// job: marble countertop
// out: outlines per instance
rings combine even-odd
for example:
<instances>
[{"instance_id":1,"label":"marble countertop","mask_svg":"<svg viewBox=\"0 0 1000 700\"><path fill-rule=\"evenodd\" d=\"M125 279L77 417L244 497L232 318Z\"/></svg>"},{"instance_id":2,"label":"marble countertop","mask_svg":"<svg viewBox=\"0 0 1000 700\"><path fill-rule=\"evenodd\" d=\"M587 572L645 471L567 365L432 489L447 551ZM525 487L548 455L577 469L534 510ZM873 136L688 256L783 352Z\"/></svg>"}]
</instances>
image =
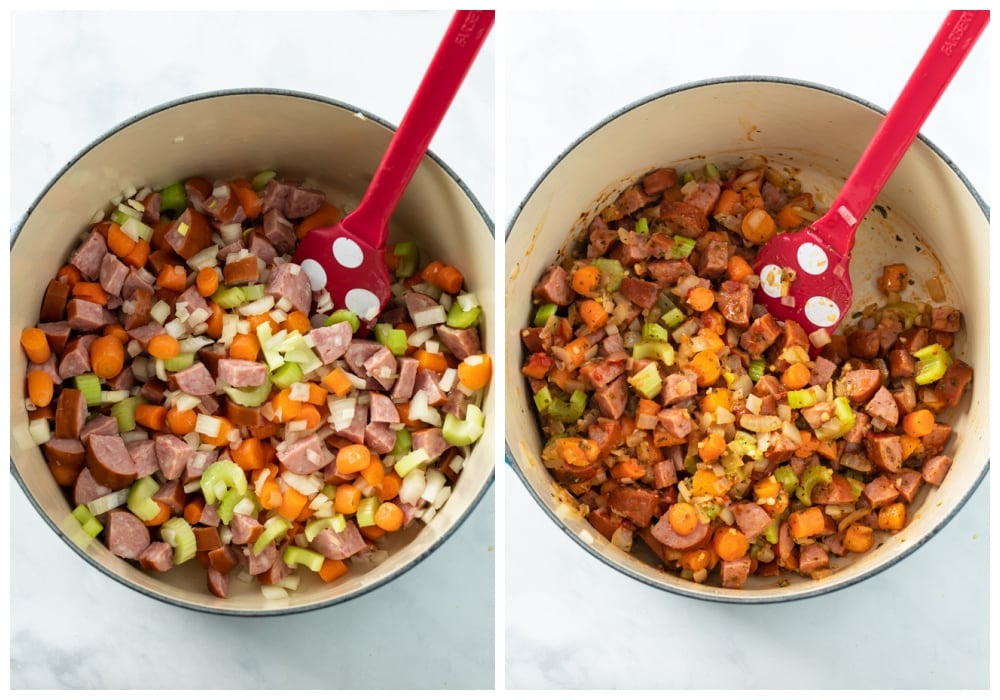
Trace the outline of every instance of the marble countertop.
<instances>
[{"instance_id":1,"label":"marble countertop","mask_svg":"<svg viewBox=\"0 0 1000 700\"><path fill-rule=\"evenodd\" d=\"M613 571L567 538L540 509L511 469L507 469L505 487L506 684L508 688L985 688L988 684L989 476L950 524L918 551L878 577L838 592L802 602L747 607L706 603L655 590ZM544 12L506 16L506 213L507 218L555 157L588 129L624 105L669 87L697 80L734 75L776 75L830 85L888 108L943 18L943 13L880 12L849 13L724 11L639 14L626 11L562 14ZM988 30L925 125L923 133L954 160L983 197L988 199L989 167L983 140L987 130Z\"/></svg>"},{"instance_id":2,"label":"marble countertop","mask_svg":"<svg viewBox=\"0 0 1000 700\"><path fill-rule=\"evenodd\" d=\"M429 558L398 579L358 599L319 611L282 618L240 619L194 613L147 598L111 581L69 550L39 517L11 478L11 495L10 682L13 689L66 688L491 688L494 684L494 487L490 489L463 526ZM382 13L90 13L26 13L11 15L11 214L15 222L58 169L95 138L138 112L189 94L225 88L278 87L326 95L366 109L398 124L449 19L448 12ZM494 41L490 38L430 147L466 182L494 219ZM386 646L389 640L405 641L405 651Z\"/></svg>"}]
</instances>

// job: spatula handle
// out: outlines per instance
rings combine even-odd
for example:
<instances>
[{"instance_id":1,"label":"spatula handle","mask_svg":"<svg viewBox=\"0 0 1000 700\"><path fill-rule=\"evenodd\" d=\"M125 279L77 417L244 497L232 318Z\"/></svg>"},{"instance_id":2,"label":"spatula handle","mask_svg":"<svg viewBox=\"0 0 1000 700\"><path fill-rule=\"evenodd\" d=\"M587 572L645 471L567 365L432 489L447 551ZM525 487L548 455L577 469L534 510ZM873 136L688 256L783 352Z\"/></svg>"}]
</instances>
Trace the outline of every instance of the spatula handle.
<instances>
[{"instance_id":1,"label":"spatula handle","mask_svg":"<svg viewBox=\"0 0 1000 700\"><path fill-rule=\"evenodd\" d=\"M471 66L494 23L494 11L477 11L461 10L456 11L434 56L360 204L350 216L350 229L365 237L374 236L368 242L375 248L384 248L388 222Z\"/></svg>"},{"instance_id":2,"label":"spatula handle","mask_svg":"<svg viewBox=\"0 0 1000 700\"><path fill-rule=\"evenodd\" d=\"M914 139L928 116L989 22L989 11L964 10L950 12L892 107L887 114L830 209L828 218L837 225L828 242L843 255L849 254L857 226L869 210L885 184Z\"/></svg>"}]
</instances>

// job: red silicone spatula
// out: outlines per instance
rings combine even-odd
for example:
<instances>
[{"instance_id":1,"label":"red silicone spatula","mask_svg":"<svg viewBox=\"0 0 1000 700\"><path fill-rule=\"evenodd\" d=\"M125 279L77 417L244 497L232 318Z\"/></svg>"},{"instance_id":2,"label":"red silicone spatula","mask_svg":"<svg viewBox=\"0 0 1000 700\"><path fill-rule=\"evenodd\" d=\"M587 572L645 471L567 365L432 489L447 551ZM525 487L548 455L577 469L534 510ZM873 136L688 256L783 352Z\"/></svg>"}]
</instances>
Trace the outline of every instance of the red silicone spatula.
<instances>
[{"instance_id":1,"label":"red silicone spatula","mask_svg":"<svg viewBox=\"0 0 1000 700\"><path fill-rule=\"evenodd\" d=\"M989 11L951 11L893 106L887 114L827 213L800 231L776 235L761 248L753 267L762 280L754 296L778 320L794 319L810 333L822 328L833 331L851 306L852 294L849 265L856 229L918 133L925 120L985 28L989 20Z\"/></svg>"},{"instance_id":2,"label":"red silicone spatula","mask_svg":"<svg viewBox=\"0 0 1000 700\"><path fill-rule=\"evenodd\" d=\"M346 308L356 313L366 326L375 319L391 296L389 276L385 260L385 246L390 218L426 151L430 142L494 23L494 11L456 11L434 56L358 207L334 226L312 230L300 241L293 259L308 275L313 290L328 289L336 308Z\"/></svg>"}]
</instances>

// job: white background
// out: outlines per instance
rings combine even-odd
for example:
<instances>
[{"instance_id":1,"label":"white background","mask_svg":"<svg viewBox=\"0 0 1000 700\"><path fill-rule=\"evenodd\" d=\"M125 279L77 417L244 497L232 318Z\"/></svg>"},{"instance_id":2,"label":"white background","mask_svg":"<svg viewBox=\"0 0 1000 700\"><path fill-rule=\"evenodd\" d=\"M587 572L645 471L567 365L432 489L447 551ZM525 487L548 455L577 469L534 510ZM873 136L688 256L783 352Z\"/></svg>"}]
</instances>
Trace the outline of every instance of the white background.
<instances>
[{"instance_id":1,"label":"white background","mask_svg":"<svg viewBox=\"0 0 1000 700\"><path fill-rule=\"evenodd\" d=\"M240 619L194 613L147 598L110 580L69 550L43 522L11 478L11 687L16 688L471 688L494 687L494 488L490 489L466 522L430 557L393 582L358 599L320 611L281 618ZM11 209L18 219L53 175L84 146L134 114L189 94L225 88L275 87L316 93L361 107L392 123L398 123L450 19L450 12L289 14L154 13L14 14L11 21ZM494 41L490 37L430 147L459 175L494 219Z\"/></svg>"},{"instance_id":2,"label":"white background","mask_svg":"<svg viewBox=\"0 0 1000 700\"><path fill-rule=\"evenodd\" d=\"M691 600L650 588L610 569L574 543L542 512L510 468L506 469L506 687L823 688L984 688L988 682L988 477L952 522L922 549L888 571L844 591L797 603L742 607ZM612 12L512 14L506 18L506 213L507 219L554 158L583 133L620 108L646 96L691 81L735 75L772 75L826 84L888 109L937 29L944 13L889 13L771 12L764 10L640 14L616 9ZM952 158L985 199L988 195L988 29L921 132Z\"/></svg>"}]
</instances>

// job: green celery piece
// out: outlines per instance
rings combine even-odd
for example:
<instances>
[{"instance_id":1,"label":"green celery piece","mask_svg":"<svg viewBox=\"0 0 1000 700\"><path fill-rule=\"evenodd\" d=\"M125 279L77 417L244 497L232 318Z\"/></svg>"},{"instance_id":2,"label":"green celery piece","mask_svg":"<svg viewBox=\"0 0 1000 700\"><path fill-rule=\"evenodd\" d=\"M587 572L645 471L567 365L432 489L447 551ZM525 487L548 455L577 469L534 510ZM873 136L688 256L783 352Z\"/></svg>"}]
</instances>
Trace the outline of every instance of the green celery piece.
<instances>
[{"instance_id":1,"label":"green celery piece","mask_svg":"<svg viewBox=\"0 0 1000 700\"><path fill-rule=\"evenodd\" d=\"M195 353L191 352L181 352L172 358L163 359L164 367L165 371L176 372L181 371L190 367L194 364L195 358Z\"/></svg>"},{"instance_id":2,"label":"green celery piece","mask_svg":"<svg viewBox=\"0 0 1000 700\"><path fill-rule=\"evenodd\" d=\"M325 518L315 518L308 521L304 529L307 540L311 542L322 530L330 528L339 533L346 529L346 520L344 515L338 513L333 516Z\"/></svg>"},{"instance_id":3,"label":"green celery piece","mask_svg":"<svg viewBox=\"0 0 1000 700\"><path fill-rule=\"evenodd\" d=\"M721 174L717 166L711 162L707 162L704 167L706 177L710 179L721 179Z\"/></svg>"},{"instance_id":4,"label":"green celery piece","mask_svg":"<svg viewBox=\"0 0 1000 700\"><path fill-rule=\"evenodd\" d=\"M649 235L650 231L647 219L644 216L638 219L635 225L635 232L641 234L645 234Z\"/></svg>"},{"instance_id":5,"label":"green celery piece","mask_svg":"<svg viewBox=\"0 0 1000 700\"><path fill-rule=\"evenodd\" d=\"M314 572L319 572L324 560L323 554L301 547L293 545L288 545L285 549L282 556L284 563L293 568L300 564L308 568Z\"/></svg>"},{"instance_id":6,"label":"green celery piece","mask_svg":"<svg viewBox=\"0 0 1000 700\"><path fill-rule=\"evenodd\" d=\"M602 285L607 292L613 292L618 291L625 276L625 271L620 261L614 259L604 258L598 258L593 260L591 264L595 266L601 271Z\"/></svg>"},{"instance_id":7,"label":"green celery piece","mask_svg":"<svg viewBox=\"0 0 1000 700\"><path fill-rule=\"evenodd\" d=\"M399 263L395 272L396 277L403 279L407 278L416 273L418 264L418 251L415 243L411 242L400 242L395 245L393 249L394 255L399 259Z\"/></svg>"},{"instance_id":8,"label":"green celery piece","mask_svg":"<svg viewBox=\"0 0 1000 700\"><path fill-rule=\"evenodd\" d=\"M669 310L661 316L661 320L668 328L673 329L680 325L686 318L685 314L680 309L675 307Z\"/></svg>"},{"instance_id":9,"label":"green celery piece","mask_svg":"<svg viewBox=\"0 0 1000 700\"><path fill-rule=\"evenodd\" d=\"M458 446L468 446L479 440L484 431L485 416L479 407L470 403L467 408L465 420L460 420L451 413L446 413L442 429L442 436L448 443Z\"/></svg>"},{"instance_id":10,"label":"green celery piece","mask_svg":"<svg viewBox=\"0 0 1000 700\"><path fill-rule=\"evenodd\" d=\"M548 386L547 385L540 388L533 396L534 402L538 411L543 414L545 414L554 401Z\"/></svg>"},{"instance_id":11,"label":"green celery piece","mask_svg":"<svg viewBox=\"0 0 1000 700\"><path fill-rule=\"evenodd\" d=\"M669 335L667 329L657 323L647 323L643 325L642 332L642 336L643 340L664 342L669 340Z\"/></svg>"},{"instance_id":12,"label":"green celery piece","mask_svg":"<svg viewBox=\"0 0 1000 700\"><path fill-rule=\"evenodd\" d=\"M389 348L393 355L398 356L404 355L407 349L407 338L405 330L395 328L390 324L376 324L374 332L376 341Z\"/></svg>"},{"instance_id":13,"label":"green celery piece","mask_svg":"<svg viewBox=\"0 0 1000 700\"><path fill-rule=\"evenodd\" d=\"M789 465L783 465L776 468L773 473L777 481L780 483L787 494L791 495L799 485L799 480L794 471Z\"/></svg>"},{"instance_id":14,"label":"green celery piece","mask_svg":"<svg viewBox=\"0 0 1000 700\"><path fill-rule=\"evenodd\" d=\"M803 389L788 391L786 396L788 405L793 409L799 409L815 405L817 402L817 398L814 392L809 389Z\"/></svg>"},{"instance_id":15,"label":"green celery piece","mask_svg":"<svg viewBox=\"0 0 1000 700\"><path fill-rule=\"evenodd\" d=\"M253 548L254 555L259 555L270 543L284 536L288 531L290 524L286 519L279 515L275 515L266 522L263 531L255 542Z\"/></svg>"},{"instance_id":16,"label":"green celery piece","mask_svg":"<svg viewBox=\"0 0 1000 700\"><path fill-rule=\"evenodd\" d=\"M276 177L277 173L272 170L265 170L255 175L251 181L251 185L256 192L260 192L263 191L269 182Z\"/></svg>"},{"instance_id":17,"label":"green celery piece","mask_svg":"<svg viewBox=\"0 0 1000 700\"><path fill-rule=\"evenodd\" d=\"M919 349L913 353L919 362L914 379L918 385L926 385L940 380L952 363L952 358L945 348L937 342Z\"/></svg>"},{"instance_id":18,"label":"green celery piece","mask_svg":"<svg viewBox=\"0 0 1000 700\"><path fill-rule=\"evenodd\" d=\"M145 400L139 396L131 396L122 400L111 406L110 411L111 416L115 418L117 422L119 432L124 433L135 429L136 425L135 418L136 407L141 403L145 403Z\"/></svg>"},{"instance_id":19,"label":"green celery piece","mask_svg":"<svg viewBox=\"0 0 1000 700\"><path fill-rule=\"evenodd\" d=\"M283 365L271 374L270 378L274 385L282 389L286 389L296 382L301 382L304 376L302 370L298 364L294 362L285 362Z\"/></svg>"},{"instance_id":20,"label":"green celery piece","mask_svg":"<svg viewBox=\"0 0 1000 700\"><path fill-rule=\"evenodd\" d=\"M324 323L324 326L330 326L344 321L349 322L352 328L352 332L355 333L360 329L360 321L357 314L347 309L338 309L331 314Z\"/></svg>"},{"instance_id":21,"label":"green celery piece","mask_svg":"<svg viewBox=\"0 0 1000 700\"><path fill-rule=\"evenodd\" d=\"M261 299L265 293L265 285L261 284L250 284L241 288L244 296L247 302L255 301Z\"/></svg>"},{"instance_id":22,"label":"green celery piece","mask_svg":"<svg viewBox=\"0 0 1000 700\"><path fill-rule=\"evenodd\" d=\"M533 325L536 327L543 327L548 321L551 316L556 313L558 308L556 304L551 303L539 306L535 314L533 321Z\"/></svg>"},{"instance_id":23,"label":"green celery piece","mask_svg":"<svg viewBox=\"0 0 1000 700\"><path fill-rule=\"evenodd\" d=\"M812 506L811 493L814 487L820 483L831 484L833 473L832 469L818 464L810 464L803 473L800 484L796 490L795 494L799 501L807 506Z\"/></svg>"},{"instance_id":24,"label":"green celery piece","mask_svg":"<svg viewBox=\"0 0 1000 700\"><path fill-rule=\"evenodd\" d=\"M246 297L242 288L238 287L228 287L222 284L217 291L212 295L211 299L225 309L231 309L241 305L247 301Z\"/></svg>"},{"instance_id":25,"label":"green celery piece","mask_svg":"<svg viewBox=\"0 0 1000 700\"><path fill-rule=\"evenodd\" d=\"M355 516L359 527L369 527L375 525L375 513L381 503L378 497L374 495L362 499L356 512Z\"/></svg>"},{"instance_id":26,"label":"green celery piece","mask_svg":"<svg viewBox=\"0 0 1000 700\"><path fill-rule=\"evenodd\" d=\"M861 481L855 478L847 477L847 481L848 481L851 487L852 491L852 498L856 501L861 495L866 485Z\"/></svg>"},{"instance_id":27,"label":"green celery piece","mask_svg":"<svg viewBox=\"0 0 1000 700\"><path fill-rule=\"evenodd\" d=\"M94 538L103 530L103 526L90 511L85 504L81 504L72 511L73 516L80 524L83 530L89 537Z\"/></svg>"},{"instance_id":28,"label":"green celery piece","mask_svg":"<svg viewBox=\"0 0 1000 700\"><path fill-rule=\"evenodd\" d=\"M771 544L777 544L779 532L779 523L777 518L770 520L768 525L762 533L766 541Z\"/></svg>"},{"instance_id":29,"label":"green celery piece","mask_svg":"<svg viewBox=\"0 0 1000 700\"><path fill-rule=\"evenodd\" d=\"M478 319L481 313L481 309L478 305L465 312L458 303L453 303L448 312L446 320L446 324L452 328L463 329L471 327Z\"/></svg>"},{"instance_id":30,"label":"green celery piece","mask_svg":"<svg viewBox=\"0 0 1000 700\"><path fill-rule=\"evenodd\" d=\"M269 378L265 383L257 387L249 388L241 388L226 386L222 387L227 396L235 403L241 406L248 407L258 407L267 399L270 393L272 384Z\"/></svg>"},{"instance_id":31,"label":"green celery piece","mask_svg":"<svg viewBox=\"0 0 1000 700\"><path fill-rule=\"evenodd\" d=\"M682 184L686 184L695 180L695 177L692 171L688 171L682 174Z\"/></svg>"},{"instance_id":32,"label":"green celery piece","mask_svg":"<svg viewBox=\"0 0 1000 700\"><path fill-rule=\"evenodd\" d=\"M180 517L174 517L162 524L160 530L162 539L174 548L173 559L175 565L179 565L195 557L197 549L196 539L191 525Z\"/></svg>"},{"instance_id":33,"label":"green celery piece","mask_svg":"<svg viewBox=\"0 0 1000 700\"><path fill-rule=\"evenodd\" d=\"M662 388L662 382L656 363L651 363L628 379L628 383L642 396L647 399L651 399L657 396L660 392Z\"/></svg>"},{"instance_id":34,"label":"green celery piece","mask_svg":"<svg viewBox=\"0 0 1000 700\"><path fill-rule=\"evenodd\" d=\"M130 218L121 225L122 230L134 239L140 239L148 241L152 238L152 228L138 219Z\"/></svg>"},{"instance_id":35,"label":"green celery piece","mask_svg":"<svg viewBox=\"0 0 1000 700\"><path fill-rule=\"evenodd\" d=\"M235 489L241 496L245 494L248 486L245 471L234 462L227 460L220 460L215 462L207 468L200 478L200 486L207 504L212 504L225 495L228 489Z\"/></svg>"},{"instance_id":36,"label":"green celery piece","mask_svg":"<svg viewBox=\"0 0 1000 700\"><path fill-rule=\"evenodd\" d=\"M167 186L160 191L161 198L160 209L170 211L179 212L186 208L187 204L187 198L186 189L182 183L178 182Z\"/></svg>"},{"instance_id":37,"label":"green celery piece","mask_svg":"<svg viewBox=\"0 0 1000 700\"><path fill-rule=\"evenodd\" d=\"M400 456L409 453L412 448L412 438L410 433L406 428L402 428L396 432L396 440L393 448L389 453L390 456Z\"/></svg>"},{"instance_id":38,"label":"green celery piece","mask_svg":"<svg viewBox=\"0 0 1000 700\"><path fill-rule=\"evenodd\" d=\"M855 424L855 415L846 396L839 396L834 401L834 416L814 431L817 439L826 441L838 439L848 433Z\"/></svg>"},{"instance_id":39,"label":"green celery piece","mask_svg":"<svg viewBox=\"0 0 1000 700\"><path fill-rule=\"evenodd\" d=\"M101 383L96 374L90 373L86 373L75 376L74 380L75 386L84 396L87 406L95 406L101 404Z\"/></svg>"},{"instance_id":40,"label":"green celery piece","mask_svg":"<svg viewBox=\"0 0 1000 700\"><path fill-rule=\"evenodd\" d=\"M684 236L675 235L671 253L673 259L682 259L688 257L694 249L696 242L695 240Z\"/></svg>"},{"instance_id":41,"label":"green celery piece","mask_svg":"<svg viewBox=\"0 0 1000 700\"><path fill-rule=\"evenodd\" d=\"M574 422L580 419L586 407L587 395L581 390L578 389L573 392L568 402L553 398L548 409L548 415L564 423Z\"/></svg>"},{"instance_id":42,"label":"green celery piece","mask_svg":"<svg viewBox=\"0 0 1000 700\"><path fill-rule=\"evenodd\" d=\"M160 511L159 505L151 498L158 491L159 485L152 476L146 476L134 481L129 490L126 504L128 508L135 516L144 521L153 519Z\"/></svg>"},{"instance_id":43,"label":"green celery piece","mask_svg":"<svg viewBox=\"0 0 1000 700\"><path fill-rule=\"evenodd\" d=\"M760 458L758 445L756 437L745 431L741 430L737 430L734 435L733 439L727 444L727 451L740 458L742 465L742 458L748 456L754 459Z\"/></svg>"},{"instance_id":44,"label":"green celery piece","mask_svg":"<svg viewBox=\"0 0 1000 700\"><path fill-rule=\"evenodd\" d=\"M245 496L244 493L240 493L237 488L230 488L221 499L217 507L217 514L223 524L229 525L234 515L234 510L237 504L241 502Z\"/></svg>"},{"instance_id":45,"label":"green celery piece","mask_svg":"<svg viewBox=\"0 0 1000 700\"><path fill-rule=\"evenodd\" d=\"M674 349L668 341L653 341L648 340L635 343L632 350L632 357L636 359L651 358L657 359L667 366L673 366L675 359Z\"/></svg>"},{"instance_id":46,"label":"green celery piece","mask_svg":"<svg viewBox=\"0 0 1000 700\"><path fill-rule=\"evenodd\" d=\"M119 209L115 209L111 214L109 218L114 223L120 226L124 226L126 222L132 219L129 215Z\"/></svg>"},{"instance_id":47,"label":"green celery piece","mask_svg":"<svg viewBox=\"0 0 1000 700\"><path fill-rule=\"evenodd\" d=\"M701 504L700 507L701 511L711 520L717 517L721 512L722 508L720 504L711 501Z\"/></svg>"},{"instance_id":48,"label":"green celery piece","mask_svg":"<svg viewBox=\"0 0 1000 700\"><path fill-rule=\"evenodd\" d=\"M766 367L766 361L762 358L757 358L752 360L751 359L748 369L748 374L751 380L755 382L759 381L764 374Z\"/></svg>"},{"instance_id":49,"label":"green celery piece","mask_svg":"<svg viewBox=\"0 0 1000 700\"><path fill-rule=\"evenodd\" d=\"M396 473L401 477L405 477L408 473L414 469L424 467L431 461L427 452L423 448L419 448L404 455L397 460L394 466Z\"/></svg>"}]
</instances>

